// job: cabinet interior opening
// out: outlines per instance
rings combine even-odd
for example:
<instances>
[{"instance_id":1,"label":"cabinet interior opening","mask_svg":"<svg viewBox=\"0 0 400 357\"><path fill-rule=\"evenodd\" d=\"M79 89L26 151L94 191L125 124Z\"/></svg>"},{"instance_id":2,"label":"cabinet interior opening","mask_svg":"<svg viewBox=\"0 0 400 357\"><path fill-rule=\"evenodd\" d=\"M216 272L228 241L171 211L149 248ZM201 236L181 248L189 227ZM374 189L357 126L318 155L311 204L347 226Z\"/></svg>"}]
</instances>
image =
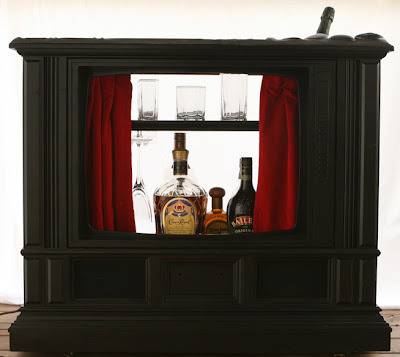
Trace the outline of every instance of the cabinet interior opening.
<instances>
[{"instance_id":1,"label":"cabinet interior opening","mask_svg":"<svg viewBox=\"0 0 400 357\"><path fill-rule=\"evenodd\" d=\"M174 133L181 132L186 133L186 147L189 152L188 165L188 175L207 192L208 201L206 211L210 213L212 200L208 192L213 187L222 187L225 191L222 208L226 213L228 201L235 195L240 185L239 174L239 161L241 157L251 157L253 162L252 179L254 189L257 190L259 170L259 137L258 124L260 113L260 92L263 78L262 74L248 74L246 80L246 94L247 108L245 120L229 121L221 120L222 94L221 96L222 82L221 73L196 74L130 73L130 79L132 86L131 109L131 121L132 154L131 167L133 186L138 175L142 178L152 214L151 221L146 213L142 203L134 201L136 232L125 234L117 232L95 230L89 223L90 214L87 199L83 200L86 213L83 217L83 238L139 238L156 239L160 237L156 232L153 192L172 176ZM305 171L302 167L306 164L305 150L302 137L305 132L306 124L304 119L305 113L306 73L299 71L274 69L269 72L292 78L298 81L298 100L299 98L297 137L298 172L297 189L296 225L290 231L274 232L281 236L286 234L292 236L298 232L304 231L306 219L305 211ZM177 93L175 89L179 86L205 86L205 111L204 120L177 120ZM144 80L157 80L157 120L139 120L139 104L140 82ZM134 138L139 134L148 139L140 148L140 169L138 174L138 149ZM197 238L232 239L232 234L214 236L216 235L196 234ZM246 234L246 238L260 238L259 234ZM189 235L174 238L194 238ZM87 84L92 76L86 74ZM87 188L84 184L83 191L85 197ZM83 158L82 167L83 175L85 171ZM81 105L86 105L87 101L82 101ZM233 238L239 239L241 235ZM135 130L139 126L140 130Z\"/></svg>"}]
</instances>

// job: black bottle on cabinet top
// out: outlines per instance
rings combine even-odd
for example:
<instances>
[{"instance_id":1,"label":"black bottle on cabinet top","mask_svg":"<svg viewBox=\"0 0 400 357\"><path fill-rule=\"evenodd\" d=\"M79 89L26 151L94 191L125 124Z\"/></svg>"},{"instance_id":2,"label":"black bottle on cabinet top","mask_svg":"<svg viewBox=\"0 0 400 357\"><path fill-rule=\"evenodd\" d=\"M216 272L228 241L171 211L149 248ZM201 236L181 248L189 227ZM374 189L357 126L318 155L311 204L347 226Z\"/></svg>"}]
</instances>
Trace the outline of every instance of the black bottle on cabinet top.
<instances>
[{"instance_id":1,"label":"black bottle on cabinet top","mask_svg":"<svg viewBox=\"0 0 400 357\"><path fill-rule=\"evenodd\" d=\"M328 38L331 24L332 24L334 18L335 12L334 8L330 7L326 7L323 12L319 26L317 30L317 33L311 36L307 37L309 39L324 39Z\"/></svg>"},{"instance_id":2,"label":"black bottle on cabinet top","mask_svg":"<svg viewBox=\"0 0 400 357\"><path fill-rule=\"evenodd\" d=\"M252 182L252 158L248 157L244 157L240 159L240 170L239 177L241 181L239 190L230 200L227 207L228 219L228 225L230 233L240 233L253 232L253 217L255 197L255 191Z\"/></svg>"}]
</instances>

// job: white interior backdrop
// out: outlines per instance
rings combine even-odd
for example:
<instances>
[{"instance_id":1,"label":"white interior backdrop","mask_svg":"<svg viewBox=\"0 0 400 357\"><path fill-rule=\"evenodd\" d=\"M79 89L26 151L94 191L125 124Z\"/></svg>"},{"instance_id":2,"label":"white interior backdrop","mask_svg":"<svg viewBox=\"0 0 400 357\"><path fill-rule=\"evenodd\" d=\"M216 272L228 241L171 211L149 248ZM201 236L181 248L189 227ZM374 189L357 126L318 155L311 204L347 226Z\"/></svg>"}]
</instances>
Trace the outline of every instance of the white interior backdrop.
<instances>
[{"instance_id":1,"label":"white interior backdrop","mask_svg":"<svg viewBox=\"0 0 400 357\"><path fill-rule=\"evenodd\" d=\"M305 37L315 32L322 9L329 5L336 8L336 16L330 34L356 34L364 32L378 32L396 47L400 44L400 34L398 20L400 13L400 0L330 0L280 0L218 0L181 1L143 0L70 0L66 1L42 0L0 0L0 53L1 57L0 80L0 225L2 233L0 240L0 302L21 303L23 294L21 249L23 237L22 200L22 61L20 56L8 49L8 43L15 37L116 37L215 38L264 38L269 37L282 38L292 36ZM382 254L378 261L378 304L384 307L400 307L400 168L398 157L400 146L399 94L400 90L400 54L396 51L383 60L382 73L380 177L379 236ZM197 155L205 155L211 150L204 144L202 153L197 151ZM235 178L237 174L236 168L230 177ZM224 146L228 139L223 139Z\"/></svg>"},{"instance_id":2,"label":"white interior backdrop","mask_svg":"<svg viewBox=\"0 0 400 357\"><path fill-rule=\"evenodd\" d=\"M234 195L238 188L239 183L238 174L240 157L253 157L253 182L257 184L258 172L258 149L259 145L258 132L187 132L187 147L190 152L189 157L189 175L208 192L211 187L220 186L225 189L224 207L226 208L228 199ZM219 75L174 75L132 74L131 79L133 85L132 102L132 118L138 118L138 83L140 79L149 78L158 78L158 121L176 119L176 85L200 85L206 87L205 112L205 120L220 120L221 114L221 81ZM172 166L173 132L167 132L143 132L144 136L152 137L152 141L142 149L142 173L146 189L151 202L152 195L156 188L171 178ZM262 76L258 75L253 75L247 77L247 120L258 120L259 110L259 95L261 86ZM147 219L142 213L146 212L143 208L143 201L134 200L135 206L135 220L137 232L155 233L155 224ZM137 164L137 150L134 144L132 166L135 175ZM211 202L210 198L207 206L211 209ZM132 135L137 135L133 130Z\"/></svg>"}]
</instances>

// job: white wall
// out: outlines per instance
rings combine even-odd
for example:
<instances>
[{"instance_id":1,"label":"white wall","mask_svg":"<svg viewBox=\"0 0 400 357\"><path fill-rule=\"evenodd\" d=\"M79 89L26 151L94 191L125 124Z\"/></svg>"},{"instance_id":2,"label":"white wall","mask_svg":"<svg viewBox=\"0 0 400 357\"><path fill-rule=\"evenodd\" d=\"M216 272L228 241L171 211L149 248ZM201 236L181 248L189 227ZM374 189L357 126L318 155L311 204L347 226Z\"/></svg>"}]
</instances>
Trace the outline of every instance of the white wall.
<instances>
[{"instance_id":1,"label":"white wall","mask_svg":"<svg viewBox=\"0 0 400 357\"><path fill-rule=\"evenodd\" d=\"M258 38L273 37L280 38L292 36L306 37L316 30L323 6L335 6L336 18L331 29L331 34L356 34L369 31L382 34L396 47L400 42L398 19L400 14L400 2L395 0L356 1L352 0L309 0L305 1L285 0L235 0L170 1L128 0L101 1L81 0L55 1L51 0L0 0L0 53L1 57L0 76L1 80L0 91L0 225L2 233L0 240L0 302L22 302L22 261L19 255L22 242L22 61L18 55L7 48L9 42L16 36L27 37L164 37L207 38ZM400 307L400 167L397 155L400 150L398 135L400 131L399 99L400 83L400 55L396 51L383 60L382 73L380 208L379 223L380 247L382 251L378 268L378 303L384 307L395 306Z\"/></svg>"}]
</instances>

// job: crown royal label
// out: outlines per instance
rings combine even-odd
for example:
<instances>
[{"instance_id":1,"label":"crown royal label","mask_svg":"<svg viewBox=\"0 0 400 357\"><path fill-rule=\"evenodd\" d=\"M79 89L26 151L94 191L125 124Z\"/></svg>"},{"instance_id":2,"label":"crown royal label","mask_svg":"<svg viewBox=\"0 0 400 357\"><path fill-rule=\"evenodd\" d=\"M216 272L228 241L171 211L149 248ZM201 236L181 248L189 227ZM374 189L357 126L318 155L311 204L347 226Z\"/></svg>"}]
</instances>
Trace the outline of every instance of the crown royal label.
<instances>
[{"instance_id":1,"label":"crown royal label","mask_svg":"<svg viewBox=\"0 0 400 357\"><path fill-rule=\"evenodd\" d=\"M165 234L187 234L191 235L196 233L196 209L194 205L187 199L180 197L176 198L173 198L166 203L162 211L161 217L161 221L163 226L163 230Z\"/></svg>"}]
</instances>

